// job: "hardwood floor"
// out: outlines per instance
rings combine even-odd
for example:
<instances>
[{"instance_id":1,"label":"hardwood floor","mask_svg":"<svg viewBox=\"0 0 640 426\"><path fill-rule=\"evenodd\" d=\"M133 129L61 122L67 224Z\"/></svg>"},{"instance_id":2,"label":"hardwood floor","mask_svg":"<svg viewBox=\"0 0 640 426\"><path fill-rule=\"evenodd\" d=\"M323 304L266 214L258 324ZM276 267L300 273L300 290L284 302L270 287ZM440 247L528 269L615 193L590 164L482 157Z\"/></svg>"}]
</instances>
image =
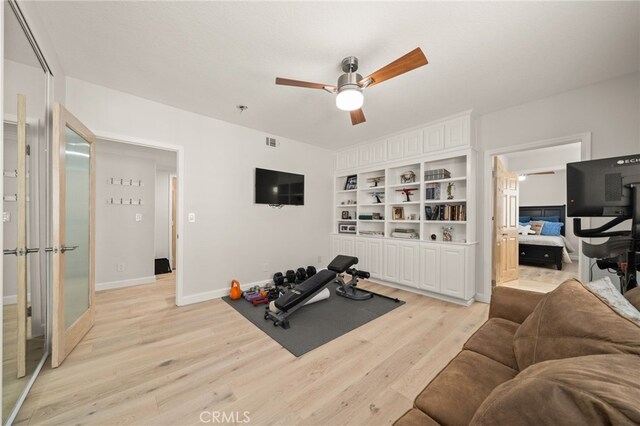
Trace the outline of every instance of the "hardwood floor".
<instances>
[{"instance_id":1,"label":"hardwood floor","mask_svg":"<svg viewBox=\"0 0 640 426\"><path fill-rule=\"evenodd\" d=\"M44 368L16 420L17 424L201 424L201 411L218 411L241 418L247 410L251 424L332 424L390 424L410 407L414 398L460 349L463 343L487 319L488 305L478 303L465 307L370 283L363 283L363 287L406 300L405 305L297 359L220 299L182 307L174 306L174 277L165 276L155 284L97 293L95 326L58 369Z\"/></svg>"},{"instance_id":2,"label":"hardwood floor","mask_svg":"<svg viewBox=\"0 0 640 426\"><path fill-rule=\"evenodd\" d=\"M525 290L543 292L545 293L554 290L558 285L567 280L572 278L579 279L579 267L577 260L572 263L563 265L563 270L559 271L553 266L541 266L519 265L519 279L502 284L504 286L522 289Z\"/></svg>"}]
</instances>

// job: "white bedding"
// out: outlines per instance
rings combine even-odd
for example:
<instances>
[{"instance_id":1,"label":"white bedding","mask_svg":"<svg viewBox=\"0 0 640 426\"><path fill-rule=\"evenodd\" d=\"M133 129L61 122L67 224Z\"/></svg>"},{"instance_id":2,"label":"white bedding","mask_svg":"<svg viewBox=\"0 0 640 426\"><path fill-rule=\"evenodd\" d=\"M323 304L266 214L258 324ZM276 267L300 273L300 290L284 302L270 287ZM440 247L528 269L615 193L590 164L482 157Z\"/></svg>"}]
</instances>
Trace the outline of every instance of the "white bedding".
<instances>
[{"instance_id":1,"label":"white bedding","mask_svg":"<svg viewBox=\"0 0 640 426\"><path fill-rule=\"evenodd\" d=\"M535 245L552 246L563 247L563 263L572 263L569 254L575 252L575 249L569 240L562 236L533 235L519 235L519 243L524 244Z\"/></svg>"}]
</instances>

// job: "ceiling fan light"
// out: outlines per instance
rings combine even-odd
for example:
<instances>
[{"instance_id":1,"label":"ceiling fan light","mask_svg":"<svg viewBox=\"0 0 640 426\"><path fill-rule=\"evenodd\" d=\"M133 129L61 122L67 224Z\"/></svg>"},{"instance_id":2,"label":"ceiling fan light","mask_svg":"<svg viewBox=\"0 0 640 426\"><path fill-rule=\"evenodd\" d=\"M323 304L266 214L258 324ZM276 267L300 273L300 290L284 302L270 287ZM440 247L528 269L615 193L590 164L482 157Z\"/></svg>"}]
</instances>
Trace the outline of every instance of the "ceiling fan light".
<instances>
[{"instance_id":1,"label":"ceiling fan light","mask_svg":"<svg viewBox=\"0 0 640 426\"><path fill-rule=\"evenodd\" d=\"M336 105L340 110L347 111L351 111L356 110L361 108L363 104L363 93L358 89L354 89L348 88L342 90L337 94L336 99Z\"/></svg>"}]
</instances>

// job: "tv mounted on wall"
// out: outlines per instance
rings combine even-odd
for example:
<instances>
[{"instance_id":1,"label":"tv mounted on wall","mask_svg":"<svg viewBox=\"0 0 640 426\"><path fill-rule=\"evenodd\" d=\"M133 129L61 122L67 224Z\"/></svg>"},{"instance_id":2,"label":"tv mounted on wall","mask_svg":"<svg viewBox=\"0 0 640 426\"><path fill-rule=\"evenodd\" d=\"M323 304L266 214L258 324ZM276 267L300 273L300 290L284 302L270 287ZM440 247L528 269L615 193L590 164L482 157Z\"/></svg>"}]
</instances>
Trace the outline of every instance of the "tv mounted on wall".
<instances>
[{"instance_id":1,"label":"tv mounted on wall","mask_svg":"<svg viewBox=\"0 0 640 426\"><path fill-rule=\"evenodd\" d=\"M290 173L278 171L256 168L255 175L255 204L282 205L304 205L304 175Z\"/></svg>"}]
</instances>

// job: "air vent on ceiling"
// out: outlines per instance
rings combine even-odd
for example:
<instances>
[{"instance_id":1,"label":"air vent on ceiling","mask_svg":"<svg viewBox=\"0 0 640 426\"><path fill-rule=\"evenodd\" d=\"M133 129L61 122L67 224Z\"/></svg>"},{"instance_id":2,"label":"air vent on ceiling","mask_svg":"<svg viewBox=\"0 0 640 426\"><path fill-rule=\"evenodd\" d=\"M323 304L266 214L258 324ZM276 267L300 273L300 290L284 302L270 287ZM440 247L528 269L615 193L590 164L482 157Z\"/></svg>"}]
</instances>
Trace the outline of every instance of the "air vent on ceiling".
<instances>
[{"instance_id":1,"label":"air vent on ceiling","mask_svg":"<svg viewBox=\"0 0 640 426\"><path fill-rule=\"evenodd\" d=\"M274 138L266 137L266 145L272 147L277 147L276 139Z\"/></svg>"}]
</instances>

